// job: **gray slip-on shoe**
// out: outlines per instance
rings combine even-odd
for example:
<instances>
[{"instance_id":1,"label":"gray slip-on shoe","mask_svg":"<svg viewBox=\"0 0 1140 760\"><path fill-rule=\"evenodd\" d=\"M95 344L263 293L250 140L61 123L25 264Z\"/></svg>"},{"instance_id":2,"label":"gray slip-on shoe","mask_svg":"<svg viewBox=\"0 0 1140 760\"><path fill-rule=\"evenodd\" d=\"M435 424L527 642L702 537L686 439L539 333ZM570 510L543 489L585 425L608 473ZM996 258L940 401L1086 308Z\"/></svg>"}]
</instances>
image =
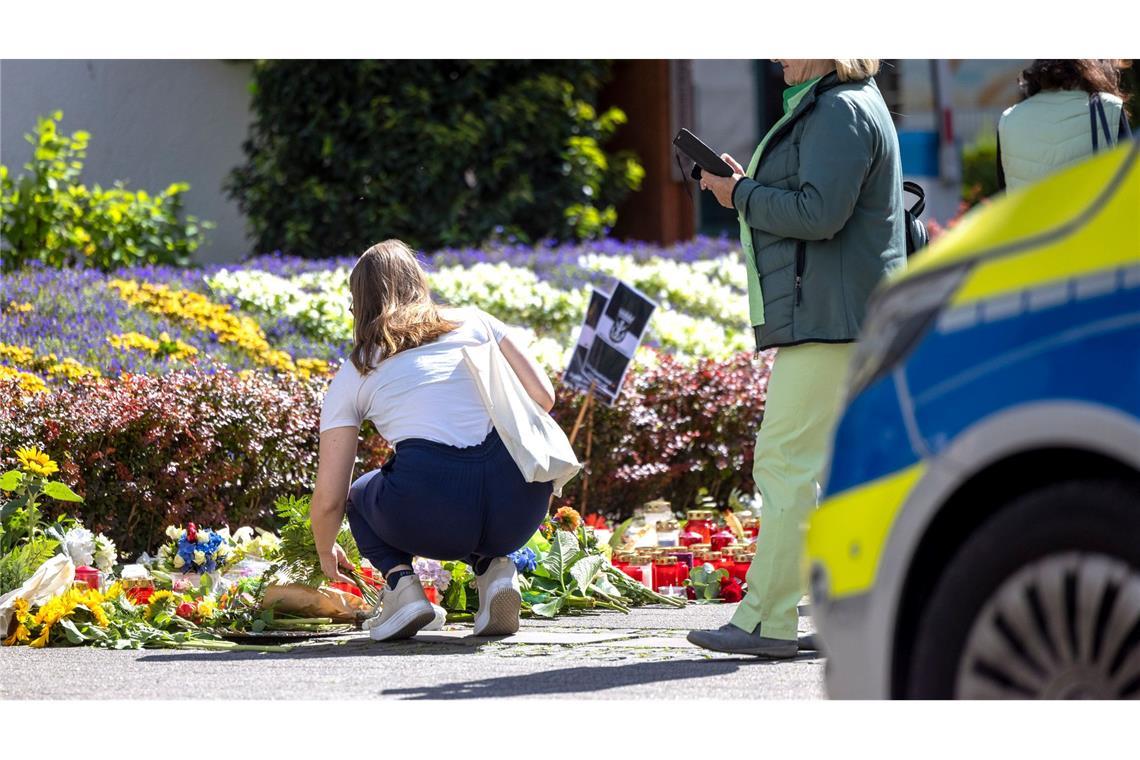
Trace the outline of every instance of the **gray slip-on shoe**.
<instances>
[{"instance_id":1,"label":"gray slip-on shoe","mask_svg":"<svg viewBox=\"0 0 1140 760\"><path fill-rule=\"evenodd\" d=\"M760 635L758 627L754 633L748 633L729 623L715 630L691 630L687 637L688 641L703 648L724 653L750 655L768 659L787 659L796 657L799 648L796 640L788 640L769 638Z\"/></svg>"}]
</instances>

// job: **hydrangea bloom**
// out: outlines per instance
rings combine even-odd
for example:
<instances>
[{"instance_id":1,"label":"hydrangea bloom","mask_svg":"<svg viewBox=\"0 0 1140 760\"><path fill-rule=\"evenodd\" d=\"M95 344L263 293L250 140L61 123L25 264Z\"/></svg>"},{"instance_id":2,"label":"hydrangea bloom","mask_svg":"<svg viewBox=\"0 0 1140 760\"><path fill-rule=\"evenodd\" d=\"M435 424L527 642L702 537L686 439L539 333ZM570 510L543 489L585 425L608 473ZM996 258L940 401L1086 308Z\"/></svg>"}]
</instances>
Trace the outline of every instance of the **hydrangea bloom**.
<instances>
[{"instance_id":1,"label":"hydrangea bloom","mask_svg":"<svg viewBox=\"0 0 1140 760\"><path fill-rule=\"evenodd\" d=\"M508 555L508 557L514 564L519 573L528 573L534 571L537 566L537 557L534 551L528 547L524 547Z\"/></svg>"}]
</instances>

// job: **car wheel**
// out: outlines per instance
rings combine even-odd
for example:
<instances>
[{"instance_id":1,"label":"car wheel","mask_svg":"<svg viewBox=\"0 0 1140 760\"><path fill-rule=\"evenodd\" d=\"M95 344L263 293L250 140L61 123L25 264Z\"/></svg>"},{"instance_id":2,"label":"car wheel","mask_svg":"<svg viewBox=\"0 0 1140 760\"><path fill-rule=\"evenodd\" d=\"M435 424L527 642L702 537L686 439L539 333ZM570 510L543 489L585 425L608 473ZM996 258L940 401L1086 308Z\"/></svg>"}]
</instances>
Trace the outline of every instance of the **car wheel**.
<instances>
[{"instance_id":1,"label":"car wheel","mask_svg":"<svg viewBox=\"0 0 1140 760\"><path fill-rule=\"evenodd\" d=\"M948 564L922 614L913 650L906 696L914 698L1016 699L1140 698L1140 491L1134 486L1112 481L1075 481L1056 485L1019 497L979 526Z\"/></svg>"}]
</instances>

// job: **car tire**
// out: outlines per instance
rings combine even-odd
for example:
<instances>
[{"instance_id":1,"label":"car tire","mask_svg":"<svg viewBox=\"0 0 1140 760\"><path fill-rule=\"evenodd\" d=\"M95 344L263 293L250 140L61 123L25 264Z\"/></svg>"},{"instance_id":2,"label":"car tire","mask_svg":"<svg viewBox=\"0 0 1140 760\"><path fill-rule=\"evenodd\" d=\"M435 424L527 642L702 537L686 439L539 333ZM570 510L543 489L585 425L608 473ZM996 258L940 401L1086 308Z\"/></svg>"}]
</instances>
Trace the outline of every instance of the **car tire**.
<instances>
[{"instance_id":1,"label":"car tire","mask_svg":"<svg viewBox=\"0 0 1140 760\"><path fill-rule=\"evenodd\" d=\"M1140 698L1140 490L1135 483L1112 480L1081 480L1060 483L1017 497L976 528L947 565L920 617L904 697L924 699L969 698Z\"/></svg>"}]
</instances>

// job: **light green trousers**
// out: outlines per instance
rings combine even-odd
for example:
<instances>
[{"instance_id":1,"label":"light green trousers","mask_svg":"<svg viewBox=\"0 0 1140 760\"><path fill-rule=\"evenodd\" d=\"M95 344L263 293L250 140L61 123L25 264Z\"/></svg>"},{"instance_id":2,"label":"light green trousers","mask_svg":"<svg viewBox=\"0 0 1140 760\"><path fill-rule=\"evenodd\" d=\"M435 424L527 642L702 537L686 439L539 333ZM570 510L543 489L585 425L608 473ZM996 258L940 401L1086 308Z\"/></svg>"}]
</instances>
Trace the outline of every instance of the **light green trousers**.
<instances>
[{"instance_id":1,"label":"light green trousers","mask_svg":"<svg viewBox=\"0 0 1140 760\"><path fill-rule=\"evenodd\" d=\"M756 442L753 475L763 499L759 534L755 556L746 577L749 589L730 622L751 633L759 623L764 637L789 640L797 638L798 604L805 590L801 566L806 522L817 503L817 483L821 478L839 408L843 383L854 344L812 343L778 349L767 388L764 416Z\"/></svg>"}]
</instances>

